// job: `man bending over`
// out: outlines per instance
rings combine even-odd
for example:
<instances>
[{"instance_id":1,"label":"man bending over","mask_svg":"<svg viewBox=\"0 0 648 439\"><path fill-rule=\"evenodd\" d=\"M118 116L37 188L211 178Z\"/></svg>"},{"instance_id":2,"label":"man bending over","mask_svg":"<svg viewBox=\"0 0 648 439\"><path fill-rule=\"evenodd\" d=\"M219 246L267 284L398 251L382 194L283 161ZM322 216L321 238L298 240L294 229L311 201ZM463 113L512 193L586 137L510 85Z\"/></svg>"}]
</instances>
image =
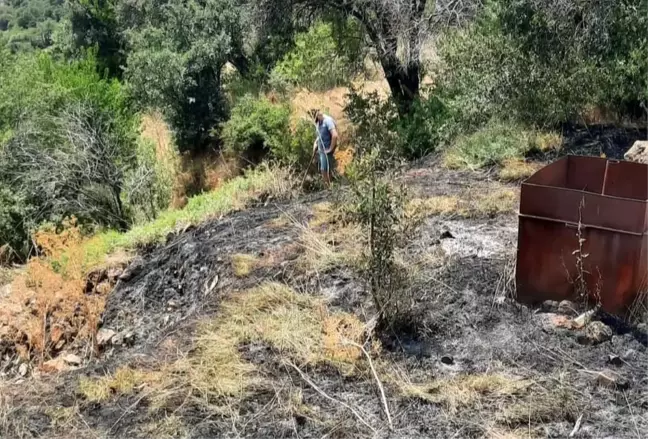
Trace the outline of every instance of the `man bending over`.
<instances>
[{"instance_id":1,"label":"man bending over","mask_svg":"<svg viewBox=\"0 0 648 439\"><path fill-rule=\"evenodd\" d=\"M320 110L316 110L315 115L316 133L317 137L314 143L314 152L319 151L319 168L326 187L330 186L332 173L335 169L335 165L334 152L337 145L338 135L335 120L331 117L322 113Z\"/></svg>"}]
</instances>

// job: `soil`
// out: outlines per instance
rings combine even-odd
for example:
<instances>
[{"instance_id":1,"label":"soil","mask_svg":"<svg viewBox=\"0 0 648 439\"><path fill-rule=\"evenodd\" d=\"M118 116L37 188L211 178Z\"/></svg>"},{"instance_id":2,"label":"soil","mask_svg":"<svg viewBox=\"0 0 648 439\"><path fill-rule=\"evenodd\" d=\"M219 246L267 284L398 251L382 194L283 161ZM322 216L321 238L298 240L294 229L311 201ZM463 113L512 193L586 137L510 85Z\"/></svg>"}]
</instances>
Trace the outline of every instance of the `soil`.
<instances>
[{"instance_id":1,"label":"soil","mask_svg":"<svg viewBox=\"0 0 648 439\"><path fill-rule=\"evenodd\" d=\"M630 326L607 314L595 316L612 330L610 338L595 344L583 344L584 330L564 328L556 324L560 311L526 307L510 298L518 219L513 211L488 218L430 217L423 223L416 238L403 251L410 261L432 251L445 255L442 263L428 267L413 288L417 296L416 320L410 327L388 329L381 338L384 361L407 375L413 383L479 374L496 374L528 380L534 390L531 397L517 401L522 416L494 422L511 404L504 399L484 397L479 404L454 410L441 403L402 397L392 383L385 382L386 397L393 420L393 430L389 432L379 392L372 376L345 376L333 367L319 366L305 370L321 392L306 384L298 372L286 367L271 346L253 342L239 347L244 358L258 366L273 383L272 389L262 388L239 403L235 414L210 413L196 404L179 402L175 411L162 414L149 410L153 403L144 392L99 403L87 401L78 393L79 376L101 376L122 366L153 367L189 354L197 321L218 314L220 300L233 292L245 290L269 279L290 284L298 291L318 292L328 299L331 308L353 312L368 321L372 315L371 302L359 274L351 267L338 267L315 276L299 271L296 260L303 250L298 243L299 228L291 223L276 225L273 221L287 214L302 223L308 220L313 205L331 197L319 192L285 204L265 203L169 237L164 244L142 251L125 271L109 297L101 326L116 332L122 343L107 349L80 369L56 375L14 379L0 388L0 437L68 437L311 438L331 437L344 438L567 438L578 423L574 438L641 438L648 432L648 336L645 326ZM444 170L433 156L407 170L401 178L416 196L459 195L471 191L488 192L502 187L516 189L516 185L501 185L490 174ZM236 254L253 255L263 262L247 277L237 277L230 262ZM184 430L144 434L142 427L153 420L162 422L170 416L181 418ZM53 421L51 407L77 407L77 417L62 428ZM284 401L298 388L308 414L289 409ZM323 393L352 406L369 426L363 424L348 409L326 397ZM550 407L536 413L531 410L540 403ZM601 381L601 371L613 376L612 380Z\"/></svg>"}]
</instances>

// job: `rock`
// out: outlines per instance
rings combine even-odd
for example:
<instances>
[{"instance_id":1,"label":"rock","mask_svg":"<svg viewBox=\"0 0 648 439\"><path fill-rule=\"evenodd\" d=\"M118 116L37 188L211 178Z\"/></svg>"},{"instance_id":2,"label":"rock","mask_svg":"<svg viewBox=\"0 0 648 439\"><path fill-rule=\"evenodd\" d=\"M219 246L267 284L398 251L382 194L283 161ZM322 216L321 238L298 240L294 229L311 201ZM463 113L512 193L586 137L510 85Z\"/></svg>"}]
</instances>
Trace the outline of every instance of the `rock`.
<instances>
[{"instance_id":1,"label":"rock","mask_svg":"<svg viewBox=\"0 0 648 439\"><path fill-rule=\"evenodd\" d=\"M19 366L18 370L18 374L22 377L25 377L27 374L29 369L27 363L23 363Z\"/></svg>"},{"instance_id":2,"label":"rock","mask_svg":"<svg viewBox=\"0 0 648 439\"><path fill-rule=\"evenodd\" d=\"M557 311L562 314L566 315L573 316L577 314L577 308L576 304L571 301L567 300L563 300L558 304L558 308Z\"/></svg>"},{"instance_id":3,"label":"rock","mask_svg":"<svg viewBox=\"0 0 648 439\"><path fill-rule=\"evenodd\" d=\"M551 300L547 300L542 303L540 308L542 312L552 313L556 313L559 309L559 302Z\"/></svg>"},{"instance_id":4,"label":"rock","mask_svg":"<svg viewBox=\"0 0 648 439\"><path fill-rule=\"evenodd\" d=\"M597 373L595 377L595 384L600 387L602 387L619 390L626 390L630 387L628 380L623 377L619 374L613 371L607 369Z\"/></svg>"},{"instance_id":5,"label":"rock","mask_svg":"<svg viewBox=\"0 0 648 439\"><path fill-rule=\"evenodd\" d=\"M96 341L98 346L103 346L107 344L111 343L116 334L116 332L115 331L110 329L102 328L97 332L96 337Z\"/></svg>"},{"instance_id":6,"label":"rock","mask_svg":"<svg viewBox=\"0 0 648 439\"><path fill-rule=\"evenodd\" d=\"M648 164L648 141L644 141L638 140L632 146L624 155L624 159L630 161L641 163Z\"/></svg>"},{"instance_id":7,"label":"rock","mask_svg":"<svg viewBox=\"0 0 648 439\"><path fill-rule=\"evenodd\" d=\"M442 232L440 236L439 235L439 239L443 240L444 239L454 239L454 237L450 231L446 230L447 231Z\"/></svg>"},{"instance_id":8,"label":"rock","mask_svg":"<svg viewBox=\"0 0 648 439\"><path fill-rule=\"evenodd\" d=\"M573 321L576 328L582 328L586 326L592 319L597 312L598 312L598 308L594 308L583 313L574 319Z\"/></svg>"},{"instance_id":9,"label":"rock","mask_svg":"<svg viewBox=\"0 0 648 439\"><path fill-rule=\"evenodd\" d=\"M77 355L73 354L68 354L62 357L65 362L65 363L76 366L80 365L82 363L82 359Z\"/></svg>"},{"instance_id":10,"label":"rock","mask_svg":"<svg viewBox=\"0 0 648 439\"><path fill-rule=\"evenodd\" d=\"M608 341L612 338L613 332L611 328L603 323L599 321L595 321L587 325L583 334L579 334L577 338L578 342L585 345L593 345Z\"/></svg>"},{"instance_id":11,"label":"rock","mask_svg":"<svg viewBox=\"0 0 648 439\"><path fill-rule=\"evenodd\" d=\"M611 355L608 355L608 363L617 366L621 366L625 363L624 362L619 356L613 354L609 354Z\"/></svg>"},{"instance_id":12,"label":"rock","mask_svg":"<svg viewBox=\"0 0 648 439\"><path fill-rule=\"evenodd\" d=\"M441 361L443 364L450 365L454 364L454 360L452 356L446 355L445 355L441 357Z\"/></svg>"}]
</instances>

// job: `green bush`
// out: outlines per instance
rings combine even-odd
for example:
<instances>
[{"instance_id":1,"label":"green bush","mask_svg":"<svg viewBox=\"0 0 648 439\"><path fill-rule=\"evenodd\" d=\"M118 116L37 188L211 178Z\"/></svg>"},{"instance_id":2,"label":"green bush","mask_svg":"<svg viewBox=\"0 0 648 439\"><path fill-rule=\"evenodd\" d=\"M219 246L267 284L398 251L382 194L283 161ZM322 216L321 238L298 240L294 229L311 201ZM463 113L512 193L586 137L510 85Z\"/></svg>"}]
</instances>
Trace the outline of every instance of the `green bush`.
<instances>
[{"instance_id":1,"label":"green bush","mask_svg":"<svg viewBox=\"0 0 648 439\"><path fill-rule=\"evenodd\" d=\"M362 41L360 29L355 21L349 21L342 25L335 28L331 23L316 23L307 32L299 34L295 37L295 47L279 61L271 73L270 78L271 87L282 90L289 86L300 86L315 90L325 90L334 87L347 84L363 67L364 55L363 46L357 42Z\"/></svg>"},{"instance_id":2,"label":"green bush","mask_svg":"<svg viewBox=\"0 0 648 439\"><path fill-rule=\"evenodd\" d=\"M97 73L95 61L91 55L82 60L68 63L56 60L48 54L34 53L15 56L3 56L0 60L0 185L14 194L13 200L31 208L17 209L11 207L11 200L6 201L12 218L21 214L21 224L33 228L44 222L57 222L68 216L75 215L82 225L101 225L111 227L125 228L130 221L121 199L125 174L134 164L134 143L136 136L136 120L130 108L127 97L119 82L103 80ZM19 240L24 243L16 249L24 256L29 241L22 231Z\"/></svg>"},{"instance_id":3,"label":"green bush","mask_svg":"<svg viewBox=\"0 0 648 439\"><path fill-rule=\"evenodd\" d=\"M358 145L360 138L365 142L370 139L375 144L379 143L385 145L382 149L409 159L419 158L433 151L447 142L450 137L451 121L451 114L441 97L433 94L427 97L416 100L409 115L405 117L400 117L393 100L382 100L375 92L366 96L362 96L353 91L348 96L348 103L345 109L345 113L354 126L355 132L356 147L372 149L373 145Z\"/></svg>"},{"instance_id":4,"label":"green bush","mask_svg":"<svg viewBox=\"0 0 648 439\"><path fill-rule=\"evenodd\" d=\"M126 173L124 184L124 200L130 210L129 215L135 224L147 221L151 221L157 217L159 213L169 207L174 186L174 181L179 165L179 156L175 149L166 152L160 158L156 153L156 145L150 139L138 139L135 157L137 165Z\"/></svg>"},{"instance_id":5,"label":"green bush","mask_svg":"<svg viewBox=\"0 0 648 439\"><path fill-rule=\"evenodd\" d=\"M232 110L232 114L230 120L223 124L221 136L225 144L226 151L250 158L258 159L266 155L282 164L291 165L304 163L310 156L314 138L313 130L309 131L309 124L304 121L300 121L293 132L290 127L290 107L286 104L275 104L264 98L257 98L248 95L240 100Z\"/></svg>"},{"instance_id":6,"label":"green bush","mask_svg":"<svg viewBox=\"0 0 648 439\"><path fill-rule=\"evenodd\" d=\"M534 147L534 140L531 135L520 126L497 121L492 121L483 128L472 134L459 137L456 141L445 153L445 164L450 167L476 169L503 164L507 159L522 158Z\"/></svg>"}]
</instances>

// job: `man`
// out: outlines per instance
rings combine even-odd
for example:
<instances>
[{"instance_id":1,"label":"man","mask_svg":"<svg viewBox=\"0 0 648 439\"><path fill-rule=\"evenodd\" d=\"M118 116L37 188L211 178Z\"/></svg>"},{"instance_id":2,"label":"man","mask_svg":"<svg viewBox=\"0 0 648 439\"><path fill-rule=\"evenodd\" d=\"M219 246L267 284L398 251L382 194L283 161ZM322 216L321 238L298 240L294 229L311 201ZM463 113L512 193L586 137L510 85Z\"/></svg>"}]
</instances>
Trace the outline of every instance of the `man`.
<instances>
[{"instance_id":1,"label":"man","mask_svg":"<svg viewBox=\"0 0 648 439\"><path fill-rule=\"evenodd\" d=\"M314 111L315 116L316 132L317 137L314 143L314 152L319 151L319 169L326 187L329 187L331 182L331 175L335 168L335 164L334 153L337 146L338 137L338 133L336 128L336 124L333 118L324 114L319 110Z\"/></svg>"}]
</instances>

